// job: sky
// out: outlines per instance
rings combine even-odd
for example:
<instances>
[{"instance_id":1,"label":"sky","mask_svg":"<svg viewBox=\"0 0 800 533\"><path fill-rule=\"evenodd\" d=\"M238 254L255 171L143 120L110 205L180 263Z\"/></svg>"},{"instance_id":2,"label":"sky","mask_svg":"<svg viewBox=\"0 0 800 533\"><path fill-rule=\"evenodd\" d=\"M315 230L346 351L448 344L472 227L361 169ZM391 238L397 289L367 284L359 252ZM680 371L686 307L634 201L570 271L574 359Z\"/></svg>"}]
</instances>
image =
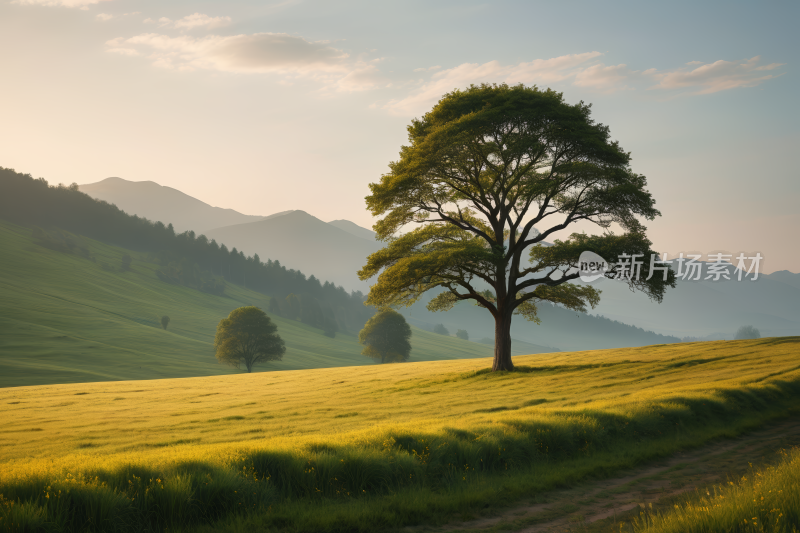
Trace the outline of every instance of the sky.
<instances>
[{"instance_id":1,"label":"sky","mask_svg":"<svg viewBox=\"0 0 800 533\"><path fill-rule=\"evenodd\" d=\"M399 2L63 0L0 0L0 165L57 183L93 183L112 176L174 187L209 204L259 216L299 208L323 220L347 219L369 228L375 222L363 200L407 141L406 125L432 108L443 94L476 83L520 83L563 91L566 102L592 102L593 118L609 126L613 138L632 154L632 170L645 175L662 216L646 225L656 250L668 253L761 253L761 271L800 270L800 172L794 160L800 144L798 84L800 2L587 2Z\"/></svg>"}]
</instances>

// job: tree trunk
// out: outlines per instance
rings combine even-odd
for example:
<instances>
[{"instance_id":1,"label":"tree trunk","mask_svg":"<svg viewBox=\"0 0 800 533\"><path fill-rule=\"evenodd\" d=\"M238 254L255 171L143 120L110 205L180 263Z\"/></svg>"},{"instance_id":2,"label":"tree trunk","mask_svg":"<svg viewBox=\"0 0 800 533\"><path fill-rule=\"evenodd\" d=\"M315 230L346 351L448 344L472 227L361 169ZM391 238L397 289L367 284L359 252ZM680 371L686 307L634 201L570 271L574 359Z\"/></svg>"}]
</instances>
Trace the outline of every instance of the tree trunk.
<instances>
[{"instance_id":1,"label":"tree trunk","mask_svg":"<svg viewBox=\"0 0 800 533\"><path fill-rule=\"evenodd\" d=\"M495 350L492 371L514 371L514 366L511 357L511 341L510 332L512 313L508 312L498 316L495 320Z\"/></svg>"}]
</instances>

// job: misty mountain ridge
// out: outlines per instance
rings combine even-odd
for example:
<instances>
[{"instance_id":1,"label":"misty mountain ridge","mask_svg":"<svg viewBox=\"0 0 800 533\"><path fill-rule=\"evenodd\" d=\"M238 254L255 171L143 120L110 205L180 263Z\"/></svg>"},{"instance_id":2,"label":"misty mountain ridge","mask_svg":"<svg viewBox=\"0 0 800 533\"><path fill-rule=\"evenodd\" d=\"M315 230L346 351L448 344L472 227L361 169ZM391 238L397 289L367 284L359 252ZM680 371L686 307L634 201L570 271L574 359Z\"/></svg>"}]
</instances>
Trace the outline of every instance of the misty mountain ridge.
<instances>
[{"instance_id":1,"label":"misty mountain ridge","mask_svg":"<svg viewBox=\"0 0 800 533\"><path fill-rule=\"evenodd\" d=\"M171 223L177 233L192 230L199 234L217 227L256 221L265 218L261 216L245 215L234 210L211 206L174 188L163 186L151 181L135 182L116 177L111 177L96 183L80 185L78 189L92 197L115 205L127 213L154 221L160 221L167 225Z\"/></svg>"},{"instance_id":2,"label":"misty mountain ridge","mask_svg":"<svg viewBox=\"0 0 800 533\"><path fill-rule=\"evenodd\" d=\"M367 256L381 248L381 244L372 239L364 238L356 233L370 232L351 222L339 220L335 224L327 223L301 210L296 210L258 221L223 227L204 232L207 237L225 245L229 248L234 247L248 255L258 254L263 261L269 260L278 261L285 267L301 271L307 275L330 281L349 290L368 290L368 284L358 279L357 273L366 263Z\"/></svg>"},{"instance_id":3,"label":"misty mountain ridge","mask_svg":"<svg viewBox=\"0 0 800 533\"><path fill-rule=\"evenodd\" d=\"M755 325L766 335L786 335L800 333L800 274L782 271L768 275L760 273L757 281L737 280L735 265L723 265L731 280L707 280L709 262L700 262L700 280L679 280L677 288L668 290L661 305L652 302L643 294L631 292L625 284L600 279L596 287L603 291L600 304L592 313L648 330L678 337L703 337L711 334L719 336L730 335L741 325ZM350 290L368 291L370 281L359 280L356 273L366 262L367 256L382 247L372 231L347 220L334 220L327 223L302 210L289 210L262 217L243 215L232 210L220 210L243 217L232 224L187 228L250 255L257 253L263 261L270 259L319 279L331 281ZM179 215L188 221L193 211L185 212L166 201L177 193L185 205L212 214L219 210L173 189L150 182L138 182L146 184L160 199L146 210L139 196L122 197L114 203L130 213L165 222ZM454 311L428 316L421 302L413 306L413 318L419 322L443 323L456 327L462 318L478 326L477 316ZM540 328L531 325L516 333L522 340L567 348ZM88 194L100 198L97 185L104 184L107 190L126 191L131 183L116 178L86 186ZM221 220L210 216L206 221Z\"/></svg>"}]
</instances>

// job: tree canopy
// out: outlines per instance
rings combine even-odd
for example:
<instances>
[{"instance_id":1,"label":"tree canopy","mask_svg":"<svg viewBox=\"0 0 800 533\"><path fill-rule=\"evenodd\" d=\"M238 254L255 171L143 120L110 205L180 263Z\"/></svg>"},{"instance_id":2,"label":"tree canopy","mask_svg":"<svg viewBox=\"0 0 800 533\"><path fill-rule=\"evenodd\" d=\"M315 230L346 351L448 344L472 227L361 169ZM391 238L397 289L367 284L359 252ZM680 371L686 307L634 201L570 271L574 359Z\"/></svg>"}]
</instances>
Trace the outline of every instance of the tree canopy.
<instances>
[{"instance_id":1,"label":"tree canopy","mask_svg":"<svg viewBox=\"0 0 800 533\"><path fill-rule=\"evenodd\" d=\"M640 219L651 220L660 215L646 186L646 178L630 170L631 157L610 136L608 127L591 120L590 104L566 104L561 93L531 87L500 85L473 86L446 94L433 109L408 127L409 142L378 183L372 183L365 202L374 216L382 217L373 228L386 247L371 255L358 275L365 280L378 275L366 302L377 307L412 305L427 290L441 291L427 304L430 311L447 310L459 301L471 300L491 313L495 321L495 349L493 370L512 370L510 327L513 313L538 322L536 302L548 301L580 312L599 303L599 291L591 286L574 284L580 253L589 250L612 262L622 254L641 254L648 260L653 253ZM667 287L675 284L674 272L668 269L649 279L650 265L646 260L640 275L625 282L660 302ZM561 241L558 234L578 222L591 223L603 231L601 235L574 234ZM621 267L614 266L605 276L619 275ZM418 225L410 231L399 234L410 225Z\"/></svg>"},{"instance_id":2,"label":"tree canopy","mask_svg":"<svg viewBox=\"0 0 800 533\"><path fill-rule=\"evenodd\" d=\"M399 313L389 308L385 308L377 313L367 321L364 327L359 334L359 343L365 345L362 354L374 359L379 360L383 363L390 362L400 362L407 361L410 355L411 347L410 340L412 332L404 317Z\"/></svg>"},{"instance_id":3,"label":"tree canopy","mask_svg":"<svg viewBox=\"0 0 800 533\"><path fill-rule=\"evenodd\" d=\"M277 327L260 308L253 306L247 306L235 309L224 319L218 324L214 343L216 351L216 357L222 363L238 368L243 364L250 373L255 364L268 361L281 360L285 350L285 343L277 333Z\"/></svg>"},{"instance_id":4,"label":"tree canopy","mask_svg":"<svg viewBox=\"0 0 800 533\"><path fill-rule=\"evenodd\" d=\"M739 327L734 337L735 340L753 339L757 339L761 338L760 332L755 326L750 325Z\"/></svg>"}]
</instances>

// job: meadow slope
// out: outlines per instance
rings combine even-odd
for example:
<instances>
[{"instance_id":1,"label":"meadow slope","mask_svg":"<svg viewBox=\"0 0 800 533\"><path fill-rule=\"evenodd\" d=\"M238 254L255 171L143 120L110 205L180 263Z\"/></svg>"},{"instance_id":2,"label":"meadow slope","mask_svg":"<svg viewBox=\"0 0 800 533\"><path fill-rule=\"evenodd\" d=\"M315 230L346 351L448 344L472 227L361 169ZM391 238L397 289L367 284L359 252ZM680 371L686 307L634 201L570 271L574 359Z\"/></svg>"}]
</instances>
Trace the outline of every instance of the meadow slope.
<instances>
[{"instance_id":1,"label":"meadow slope","mask_svg":"<svg viewBox=\"0 0 800 533\"><path fill-rule=\"evenodd\" d=\"M730 436L796 410L800 399L799 337L725 341L516 357L520 373L488 373L489 360L443 361L132 382L105 382L0 389L5 433L0 438L0 493L57 522L76 515L113 531L118 527L110 516L126 516L142 528L199 527L198 522L216 521L213 529L285 528L295 531L370 531L445 520L460 513L472 513L591 476L606 476L616 471L721 436ZM42 498L58 489L65 499L62 506ZM104 516L98 508L112 509Z\"/></svg>"},{"instance_id":2,"label":"meadow slope","mask_svg":"<svg viewBox=\"0 0 800 533\"><path fill-rule=\"evenodd\" d=\"M0 387L30 385L237 374L241 371L222 366L214 359L213 340L217 323L233 309L243 305L255 305L267 309L269 296L229 283L224 297L161 282L154 274L159 265L146 261L148 256L80 237L95 258L95 262L76 254L62 253L37 244L31 236L31 229L0 221L0 248L4 251L0 265ZM324 336L321 330L293 320L272 316L288 348L283 360L257 366L256 372L374 364L362 354L354 334L339 333L334 340ZM434 334L414 328L411 358L416 361L486 357L492 354L492 347ZM120 272L121 257L128 252L134 258L130 272ZM535 353L543 348L518 342L515 353ZM172 319L166 331L161 328L159 318L166 314Z\"/></svg>"}]
</instances>

